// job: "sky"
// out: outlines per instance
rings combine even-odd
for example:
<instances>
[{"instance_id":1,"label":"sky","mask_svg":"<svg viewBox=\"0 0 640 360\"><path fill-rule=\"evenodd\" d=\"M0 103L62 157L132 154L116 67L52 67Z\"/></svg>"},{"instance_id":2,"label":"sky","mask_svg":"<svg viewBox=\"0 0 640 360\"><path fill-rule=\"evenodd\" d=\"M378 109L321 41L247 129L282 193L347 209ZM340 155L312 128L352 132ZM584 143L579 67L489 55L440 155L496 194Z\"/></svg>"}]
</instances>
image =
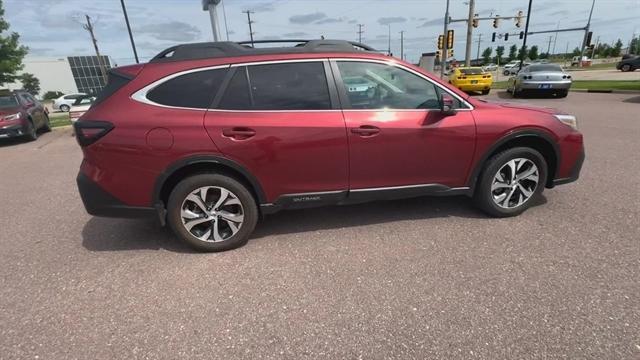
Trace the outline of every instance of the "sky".
<instances>
[{"instance_id":1,"label":"sky","mask_svg":"<svg viewBox=\"0 0 640 360\"><path fill-rule=\"evenodd\" d=\"M362 42L384 51L388 48L389 26L391 31L391 51L395 56L400 56L400 31L404 31L405 56L408 61L417 62L421 53L435 51L437 37L442 31L446 0L223 0L224 7L219 7L220 30L223 40L228 36L231 41L241 41L250 39L245 10L252 10L253 29L256 39L317 38L358 40L357 24L363 24ZM119 66L135 62L119 0L4 0L5 18L10 24L10 30L19 33L21 43L31 48L28 56L58 58L74 55L95 55L88 32L81 27L86 13L95 21L95 31L101 53L110 56ZM208 12L202 11L201 0L125 0L138 53L142 61L147 61L162 49L181 43L212 41L212 32ZM596 0L591 26L594 41L613 43L620 37L626 47L633 34L640 35L640 0ZM533 0L529 31L551 30L586 26L592 0ZM499 39L491 43L492 32L513 34L520 31L511 19L502 21L498 29L493 29L491 20L484 20L474 31L472 57L477 55L479 33L481 34L480 53L487 47L521 45L516 35L507 42ZM519 9L526 13L528 0L476 0L476 12L482 16L514 16ZM528 44L539 46L542 53L555 45L557 52L563 52L567 46L570 51L581 43L584 32L565 32L550 40L550 34L530 35ZM463 59L466 39L466 23L454 23L450 25L455 31L454 58ZM453 19L465 18L468 14L467 1L451 0L450 14ZM226 28L222 14L226 14Z\"/></svg>"}]
</instances>

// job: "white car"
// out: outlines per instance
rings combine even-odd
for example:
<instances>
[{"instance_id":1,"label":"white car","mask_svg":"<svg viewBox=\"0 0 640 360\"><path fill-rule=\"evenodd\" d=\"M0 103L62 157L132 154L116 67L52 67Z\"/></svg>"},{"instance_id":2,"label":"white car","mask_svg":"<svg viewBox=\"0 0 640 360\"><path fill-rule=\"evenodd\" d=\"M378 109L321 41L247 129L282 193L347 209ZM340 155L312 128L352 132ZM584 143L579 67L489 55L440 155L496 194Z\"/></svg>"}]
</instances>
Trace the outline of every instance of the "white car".
<instances>
[{"instance_id":1,"label":"white car","mask_svg":"<svg viewBox=\"0 0 640 360\"><path fill-rule=\"evenodd\" d=\"M513 75L517 74L520 68L520 61L512 61L504 66L503 71L503 75L507 76L509 75ZM530 63L524 62L522 67L524 68L526 66L530 65Z\"/></svg>"},{"instance_id":2,"label":"white car","mask_svg":"<svg viewBox=\"0 0 640 360\"><path fill-rule=\"evenodd\" d=\"M92 96L87 95L83 95L78 97L72 105L69 111L69 116L72 123L76 122L90 107L92 105L96 98Z\"/></svg>"},{"instance_id":3,"label":"white car","mask_svg":"<svg viewBox=\"0 0 640 360\"><path fill-rule=\"evenodd\" d=\"M68 112L73 104L77 98L83 96L88 95L84 93L73 93L71 94L66 94L54 100L53 104L52 106L54 110L59 110L64 112Z\"/></svg>"},{"instance_id":4,"label":"white car","mask_svg":"<svg viewBox=\"0 0 640 360\"><path fill-rule=\"evenodd\" d=\"M484 70L488 72L496 71L498 66L497 65L493 63L489 63L483 67Z\"/></svg>"}]
</instances>

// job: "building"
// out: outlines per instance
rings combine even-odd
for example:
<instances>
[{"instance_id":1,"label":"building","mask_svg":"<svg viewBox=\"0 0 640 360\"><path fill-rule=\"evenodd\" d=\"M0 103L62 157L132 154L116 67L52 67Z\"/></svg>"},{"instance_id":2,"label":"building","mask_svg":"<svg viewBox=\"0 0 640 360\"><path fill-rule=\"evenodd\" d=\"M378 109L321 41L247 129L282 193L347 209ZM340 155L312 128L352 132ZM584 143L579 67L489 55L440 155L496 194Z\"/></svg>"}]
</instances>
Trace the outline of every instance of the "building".
<instances>
[{"instance_id":1,"label":"building","mask_svg":"<svg viewBox=\"0 0 640 360\"><path fill-rule=\"evenodd\" d=\"M104 79L101 75L100 65L97 56L72 56L65 58L44 58L28 57L24 59L24 69L19 73L30 73L40 80L40 92L37 96L41 96L48 91L59 91L65 93L74 93L78 92L91 93L97 93L104 87L105 83ZM20 89L23 85L18 81L11 84L7 84L6 88L13 89ZM102 56L104 62L107 69L111 68L111 62L108 56Z\"/></svg>"}]
</instances>

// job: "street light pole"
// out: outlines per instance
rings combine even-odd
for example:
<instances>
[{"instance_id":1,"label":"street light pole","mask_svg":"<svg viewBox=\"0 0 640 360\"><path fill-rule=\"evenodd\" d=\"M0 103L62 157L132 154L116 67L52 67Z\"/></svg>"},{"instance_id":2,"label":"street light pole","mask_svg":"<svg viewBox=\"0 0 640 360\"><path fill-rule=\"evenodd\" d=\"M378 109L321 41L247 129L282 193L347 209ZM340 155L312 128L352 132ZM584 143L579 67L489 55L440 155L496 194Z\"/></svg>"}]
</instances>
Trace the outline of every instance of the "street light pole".
<instances>
[{"instance_id":1,"label":"street light pole","mask_svg":"<svg viewBox=\"0 0 640 360\"><path fill-rule=\"evenodd\" d=\"M584 55L586 44L587 39L590 28L590 24L594 7L595 3L595 0L592 0L592 4L587 24L585 28L585 31L582 45L581 50L579 62L578 66L582 68L582 60Z\"/></svg>"},{"instance_id":2,"label":"street light pole","mask_svg":"<svg viewBox=\"0 0 640 360\"><path fill-rule=\"evenodd\" d=\"M202 0L202 4L203 10L209 12L213 37L214 42L218 42L220 38L218 29L217 12L216 7L220 2L222 0Z\"/></svg>"},{"instance_id":3,"label":"street light pole","mask_svg":"<svg viewBox=\"0 0 640 360\"><path fill-rule=\"evenodd\" d=\"M444 22L444 29L443 33L445 38L444 41L441 58L440 61L440 79L444 78L444 73L446 65L447 52L447 48L448 40L447 42L448 28L449 18L450 18L449 14L449 10L450 0L446 0L446 8Z\"/></svg>"},{"instance_id":4,"label":"street light pole","mask_svg":"<svg viewBox=\"0 0 640 360\"><path fill-rule=\"evenodd\" d=\"M531 15L532 1L534 0L529 0L528 7L526 22L525 27L523 43L521 51L520 61L519 66L519 70L521 70L523 65L524 60L526 55L525 52L526 47L527 37L529 26Z\"/></svg>"},{"instance_id":5,"label":"street light pole","mask_svg":"<svg viewBox=\"0 0 640 360\"><path fill-rule=\"evenodd\" d=\"M404 31L400 31L401 38L400 41L400 59L403 60L404 60L404 32L406 31L402 30Z\"/></svg>"},{"instance_id":6,"label":"street light pole","mask_svg":"<svg viewBox=\"0 0 640 360\"><path fill-rule=\"evenodd\" d=\"M388 24L388 55L391 55L391 24Z\"/></svg>"},{"instance_id":7,"label":"street light pole","mask_svg":"<svg viewBox=\"0 0 640 360\"><path fill-rule=\"evenodd\" d=\"M128 33L133 51L136 63L139 63L139 60L138 55L136 49L135 43L133 38L131 29L127 13L124 1L125 0L121 0L121 4L127 28Z\"/></svg>"},{"instance_id":8,"label":"street light pole","mask_svg":"<svg viewBox=\"0 0 640 360\"><path fill-rule=\"evenodd\" d=\"M474 14L475 0L469 0L469 10L467 26L466 50L465 53L465 66L469 67L470 65L472 46L472 39L473 29L472 25L473 19Z\"/></svg>"}]
</instances>

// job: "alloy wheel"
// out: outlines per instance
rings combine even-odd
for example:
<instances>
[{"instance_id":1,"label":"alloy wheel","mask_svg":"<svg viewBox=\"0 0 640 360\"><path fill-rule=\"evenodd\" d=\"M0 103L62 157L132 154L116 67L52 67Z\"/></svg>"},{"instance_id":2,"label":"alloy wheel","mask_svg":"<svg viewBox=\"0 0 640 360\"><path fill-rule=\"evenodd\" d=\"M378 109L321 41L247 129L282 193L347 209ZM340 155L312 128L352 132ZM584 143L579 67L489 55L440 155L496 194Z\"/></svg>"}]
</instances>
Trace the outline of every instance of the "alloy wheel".
<instances>
[{"instance_id":1,"label":"alloy wheel","mask_svg":"<svg viewBox=\"0 0 640 360\"><path fill-rule=\"evenodd\" d=\"M227 240L236 234L242 226L244 221L244 209L237 195L227 189L217 186L206 186L194 190L186 197L182 203L180 214L183 226L192 235L202 241L209 242L221 242Z\"/></svg>"},{"instance_id":2,"label":"alloy wheel","mask_svg":"<svg viewBox=\"0 0 640 360\"><path fill-rule=\"evenodd\" d=\"M520 206L529 200L535 192L538 186L540 173L534 162L525 158L517 158L509 161L498 170L493 179L491 187L491 193L494 203L500 207L510 209Z\"/></svg>"}]
</instances>

